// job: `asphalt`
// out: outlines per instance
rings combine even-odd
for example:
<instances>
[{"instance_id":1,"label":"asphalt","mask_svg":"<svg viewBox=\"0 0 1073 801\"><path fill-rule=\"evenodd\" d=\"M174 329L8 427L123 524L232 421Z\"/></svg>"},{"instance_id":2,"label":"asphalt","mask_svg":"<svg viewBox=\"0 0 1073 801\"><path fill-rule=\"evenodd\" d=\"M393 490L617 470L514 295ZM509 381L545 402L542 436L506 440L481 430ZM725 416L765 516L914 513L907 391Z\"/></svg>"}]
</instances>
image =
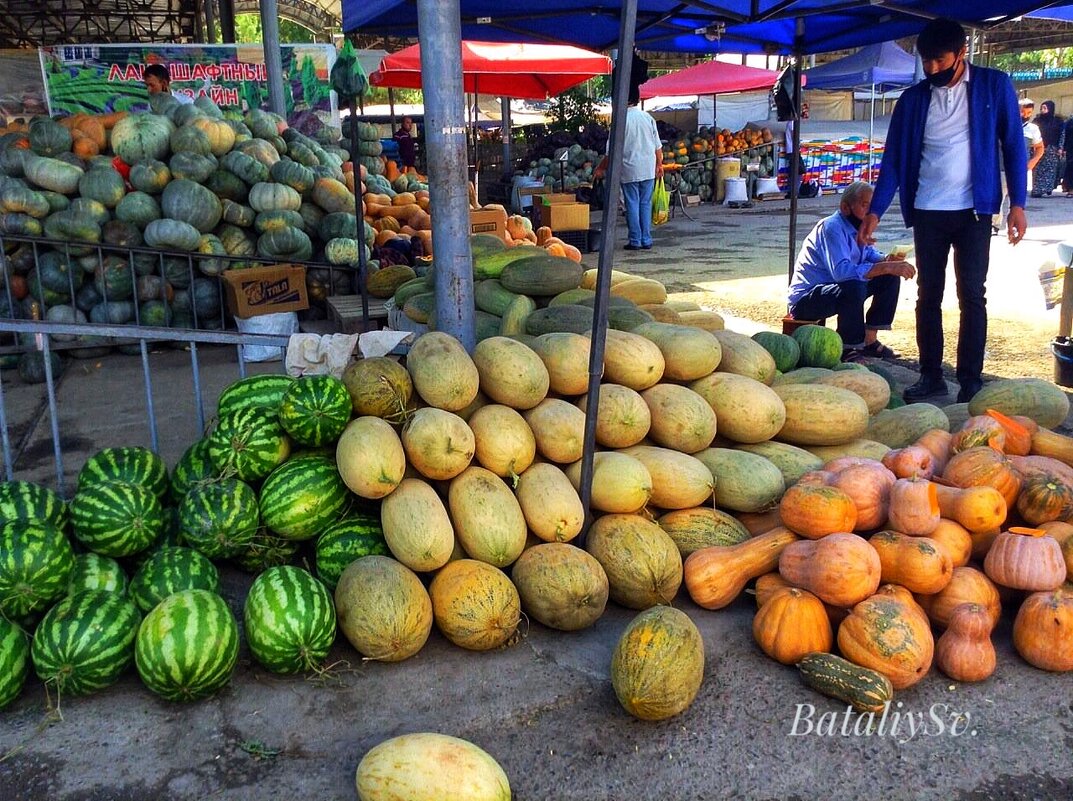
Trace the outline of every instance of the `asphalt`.
<instances>
[{"instance_id":1,"label":"asphalt","mask_svg":"<svg viewBox=\"0 0 1073 801\"><path fill-rule=\"evenodd\" d=\"M244 645L232 683L212 699L188 705L167 704L149 693L131 671L114 687L92 696L48 701L42 683L33 678L18 701L0 713L0 799L78 801L222 799L354 799L354 770L365 751L388 737L412 731L438 731L471 740L495 756L510 778L516 800L590 801L639 799L925 799L966 801L1073 798L1073 685L1068 675L1044 673L1022 662L1009 644L1014 597L995 633L999 669L978 686L952 682L934 670L918 686L898 693L889 718L865 734L865 722L803 686L794 670L763 657L751 638L752 598L746 595L722 612L700 610L681 591L674 605L688 613L703 634L706 661L704 681L694 705L676 718L654 724L634 720L617 704L608 674L614 645L634 613L612 604L592 629L560 633L526 620L513 646L485 654L458 650L435 632L419 655L399 664L366 662L340 637L321 676L277 677L254 665ZM651 268L685 274L678 292L722 280L739 282L762 294L786 289L766 282L785 281L786 215L775 203L749 210L689 209L696 223L679 216L657 230ZM115 355L70 365L58 389L59 429L65 455L64 485L70 491L83 458L102 446L150 443L140 359ZM166 349L150 355L160 451L171 466L198 434L188 352ZM56 482L47 405L41 387L25 387L8 371L3 377L5 409L18 457L16 477ZM1038 284L1026 265L1061 238L1073 238L1068 224L1073 201L1053 198L1034 215L1038 239L1009 252L1025 261L999 266L994 275L1009 275L1009 286ZM238 374L233 348L200 351L205 414L211 417L217 392ZM239 621L250 577L226 567L222 572L224 594ZM805 202L799 237L837 200L822 198ZM889 215L880 236L887 241L907 241ZM775 327L776 320L733 321L740 326Z\"/></svg>"}]
</instances>

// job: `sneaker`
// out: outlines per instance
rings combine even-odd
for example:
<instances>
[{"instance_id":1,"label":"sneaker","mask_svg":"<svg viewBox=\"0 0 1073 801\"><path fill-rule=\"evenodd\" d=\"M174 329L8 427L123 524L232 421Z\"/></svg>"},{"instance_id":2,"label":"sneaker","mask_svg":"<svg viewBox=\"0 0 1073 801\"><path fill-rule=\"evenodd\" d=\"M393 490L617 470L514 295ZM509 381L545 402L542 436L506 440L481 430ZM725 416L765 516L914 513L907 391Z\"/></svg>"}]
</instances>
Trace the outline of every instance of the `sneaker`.
<instances>
[{"instance_id":1,"label":"sneaker","mask_svg":"<svg viewBox=\"0 0 1073 801\"><path fill-rule=\"evenodd\" d=\"M942 378L930 378L922 376L917 382L903 390L903 399L908 403L918 402L933 397L946 396L950 393L945 382Z\"/></svg>"},{"instance_id":2,"label":"sneaker","mask_svg":"<svg viewBox=\"0 0 1073 801\"><path fill-rule=\"evenodd\" d=\"M975 395L981 390L982 386L981 382L974 382L974 383L962 385L958 392L957 399L957 403L969 403Z\"/></svg>"},{"instance_id":3,"label":"sneaker","mask_svg":"<svg viewBox=\"0 0 1073 801\"><path fill-rule=\"evenodd\" d=\"M642 249L641 245L628 244L623 248L628 251L636 251Z\"/></svg>"}]
</instances>

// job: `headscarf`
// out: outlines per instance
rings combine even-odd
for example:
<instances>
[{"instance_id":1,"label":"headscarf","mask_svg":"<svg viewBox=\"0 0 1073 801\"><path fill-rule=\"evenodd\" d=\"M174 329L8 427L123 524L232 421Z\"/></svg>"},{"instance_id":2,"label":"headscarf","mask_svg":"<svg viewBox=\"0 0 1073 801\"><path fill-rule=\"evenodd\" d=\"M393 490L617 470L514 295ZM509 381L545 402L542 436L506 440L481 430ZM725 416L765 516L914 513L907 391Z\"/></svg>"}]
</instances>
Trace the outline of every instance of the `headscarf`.
<instances>
[{"instance_id":1,"label":"headscarf","mask_svg":"<svg viewBox=\"0 0 1073 801\"><path fill-rule=\"evenodd\" d=\"M1055 114L1055 103L1052 99L1042 102L1040 113L1036 116L1035 121L1039 128L1045 147L1057 146L1062 130L1064 119Z\"/></svg>"}]
</instances>

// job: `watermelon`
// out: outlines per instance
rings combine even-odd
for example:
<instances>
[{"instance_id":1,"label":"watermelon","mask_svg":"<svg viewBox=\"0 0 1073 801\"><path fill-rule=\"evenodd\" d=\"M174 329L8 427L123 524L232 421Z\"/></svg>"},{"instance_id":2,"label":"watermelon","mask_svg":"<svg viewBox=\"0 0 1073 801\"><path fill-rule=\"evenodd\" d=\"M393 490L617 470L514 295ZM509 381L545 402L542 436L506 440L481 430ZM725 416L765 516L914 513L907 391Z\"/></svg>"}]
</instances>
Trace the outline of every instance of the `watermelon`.
<instances>
[{"instance_id":1,"label":"watermelon","mask_svg":"<svg viewBox=\"0 0 1073 801\"><path fill-rule=\"evenodd\" d=\"M197 485L188 492L179 508L179 523L183 542L196 549L209 558L226 558L239 554L252 539L259 526L258 505L256 494L246 483L232 478L223 478Z\"/></svg>"},{"instance_id":2,"label":"watermelon","mask_svg":"<svg viewBox=\"0 0 1073 801\"><path fill-rule=\"evenodd\" d=\"M210 696L227 684L236 664L238 653L238 629L235 619L223 598L208 590L192 589L175 593L164 599L146 615L139 628L135 643L135 664L143 683L152 691L169 701L191 701Z\"/></svg>"},{"instance_id":3,"label":"watermelon","mask_svg":"<svg viewBox=\"0 0 1073 801\"><path fill-rule=\"evenodd\" d=\"M194 484L208 479L215 478L217 474L209 456L208 439L200 439L187 449L176 465L172 473L170 483L170 494L172 502L179 504Z\"/></svg>"},{"instance_id":4,"label":"watermelon","mask_svg":"<svg viewBox=\"0 0 1073 801\"><path fill-rule=\"evenodd\" d=\"M74 536L88 549L102 555L115 557L132 555L150 546L162 533L165 527L165 516L157 495L145 486L114 481L85 486L77 491L71 502L71 519Z\"/></svg>"},{"instance_id":5,"label":"watermelon","mask_svg":"<svg viewBox=\"0 0 1073 801\"><path fill-rule=\"evenodd\" d=\"M220 417L242 409L257 408L267 408L273 412L277 412L284 393L296 381L292 377L281 374L265 374L246 377L233 383L221 393L218 404L217 413Z\"/></svg>"},{"instance_id":6,"label":"watermelon","mask_svg":"<svg viewBox=\"0 0 1073 801\"><path fill-rule=\"evenodd\" d=\"M244 571L255 574L261 573L269 568L287 564L298 550L300 545L299 541L291 540L276 536L261 528L255 534L253 538L240 553L231 560Z\"/></svg>"},{"instance_id":7,"label":"watermelon","mask_svg":"<svg viewBox=\"0 0 1073 801\"><path fill-rule=\"evenodd\" d=\"M385 540L378 513L354 512L325 529L316 542L315 559L317 576L333 591L342 573L349 564L359 558L370 555L391 556Z\"/></svg>"},{"instance_id":8,"label":"watermelon","mask_svg":"<svg viewBox=\"0 0 1073 801\"><path fill-rule=\"evenodd\" d=\"M265 525L273 532L288 539L302 540L314 537L326 526L338 519L349 500L349 492L333 460L317 455L288 461L276 469L265 481L260 494L260 513Z\"/></svg>"},{"instance_id":9,"label":"watermelon","mask_svg":"<svg viewBox=\"0 0 1073 801\"><path fill-rule=\"evenodd\" d=\"M279 409L280 421L284 429L297 443L313 447L328 445L337 440L349 421L352 410L352 402L345 383L329 375L308 376L295 381L283 395Z\"/></svg>"},{"instance_id":10,"label":"watermelon","mask_svg":"<svg viewBox=\"0 0 1073 801\"><path fill-rule=\"evenodd\" d=\"M31 661L29 641L21 628L14 623L0 616L0 709L2 709L18 697L28 675Z\"/></svg>"},{"instance_id":11,"label":"watermelon","mask_svg":"<svg viewBox=\"0 0 1073 801\"><path fill-rule=\"evenodd\" d=\"M0 616L19 622L26 621L39 612L45 611L51 603L63 595L75 563L75 556L67 537L55 527L46 523L21 520L7 522L0 530Z\"/></svg>"},{"instance_id":12,"label":"watermelon","mask_svg":"<svg viewBox=\"0 0 1073 801\"><path fill-rule=\"evenodd\" d=\"M38 676L63 694L81 695L105 688L116 681L133 660L133 646L141 615L133 602L125 596L105 590L87 590L67 597L55 605L44 617L36 628L31 648L33 664Z\"/></svg>"},{"instance_id":13,"label":"watermelon","mask_svg":"<svg viewBox=\"0 0 1073 801\"><path fill-rule=\"evenodd\" d=\"M104 448L89 458L80 472L78 478L78 490L93 484L116 481L143 486L150 490L161 500L165 498L168 488L168 477L166 465L160 457L148 449L140 447Z\"/></svg>"},{"instance_id":14,"label":"watermelon","mask_svg":"<svg viewBox=\"0 0 1073 801\"><path fill-rule=\"evenodd\" d=\"M125 594L127 586L127 577L121 566L113 559L90 552L82 554L76 557L73 569L68 580L67 591L68 596L87 590L101 590Z\"/></svg>"},{"instance_id":15,"label":"watermelon","mask_svg":"<svg viewBox=\"0 0 1073 801\"><path fill-rule=\"evenodd\" d=\"M162 549L149 558L134 575L129 584L129 595L143 612L148 612L165 598L177 592L193 589L199 589L217 592L219 587L219 578L216 566L200 553L190 548L174 546Z\"/></svg>"},{"instance_id":16,"label":"watermelon","mask_svg":"<svg viewBox=\"0 0 1073 801\"><path fill-rule=\"evenodd\" d=\"M67 505L60 496L51 490L26 481L0 482L0 526L12 520L30 520L49 524L62 531L66 529L68 518Z\"/></svg>"},{"instance_id":17,"label":"watermelon","mask_svg":"<svg viewBox=\"0 0 1073 801\"><path fill-rule=\"evenodd\" d=\"M286 460L290 451L290 443L278 420L277 414L258 407L238 409L221 417L209 438L208 452L215 469L222 475L235 475L244 481L253 481L266 477L277 466Z\"/></svg>"},{"instance_id":18,"label":"watermelon","mask_svg":"<svg viewBox=\"0 0 1073 801\"><path fill-rule=\"evenodd\" d=\"M292 566L278 566L269 569L257 577L250 589L244 606L244 620L246 637L253 657L273 673L293 673L315 669L326 657L335 637L336 618L332 597L324 585L305 570Z\"/></svg>"},{"instance_id":19,"label":"watermelon","mask_svg":"<svg viewBox=\"0 0 1073 801\"><path fill-rule=\"evenodd\" d=\"M788 372L796 367L801 355L801 348L793 337L779 333L767 331L762 331L754 334L751 338L769 352L775 361L776 369L783 373Z\"/></svg>"},{"instance_id":20,"label":"watermelon","mask_svg":"<svg viewBox=\"0 0 1073 801\"><path fill-rule=\"evenodd\" d=\"M793 333L793 339L798 343L801 353L799 365L806 367L820 367L830 369L840 363L843 350L843 342L837 332L824 326L810 324L797 328Z\"/></svg>"}]
</instances>

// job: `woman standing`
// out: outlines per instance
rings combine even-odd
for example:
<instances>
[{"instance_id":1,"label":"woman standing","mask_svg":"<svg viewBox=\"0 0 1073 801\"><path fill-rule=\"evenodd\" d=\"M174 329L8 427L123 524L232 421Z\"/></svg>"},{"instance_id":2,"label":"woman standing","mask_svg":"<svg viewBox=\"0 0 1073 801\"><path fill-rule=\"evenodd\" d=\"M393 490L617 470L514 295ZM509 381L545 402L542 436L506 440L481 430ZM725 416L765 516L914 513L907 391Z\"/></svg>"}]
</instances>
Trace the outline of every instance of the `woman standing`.
<instances>
[{"instance_id":1,"label":"woman standing","mask_svg":"<svg viewBox=\"0 0 1073 801\"><path fill-rule=\"evenodd\" d=\"M1064 148L1065 134L1065 119L1055 114L1055 103L1052 99L1041 103L1041 110L1034 120L1040 130L1044 146L1044 154L1033 171L1032 197L1050 196L1061 178L1058 174L1059 152Z\"/></svg>"}]
</instances>

